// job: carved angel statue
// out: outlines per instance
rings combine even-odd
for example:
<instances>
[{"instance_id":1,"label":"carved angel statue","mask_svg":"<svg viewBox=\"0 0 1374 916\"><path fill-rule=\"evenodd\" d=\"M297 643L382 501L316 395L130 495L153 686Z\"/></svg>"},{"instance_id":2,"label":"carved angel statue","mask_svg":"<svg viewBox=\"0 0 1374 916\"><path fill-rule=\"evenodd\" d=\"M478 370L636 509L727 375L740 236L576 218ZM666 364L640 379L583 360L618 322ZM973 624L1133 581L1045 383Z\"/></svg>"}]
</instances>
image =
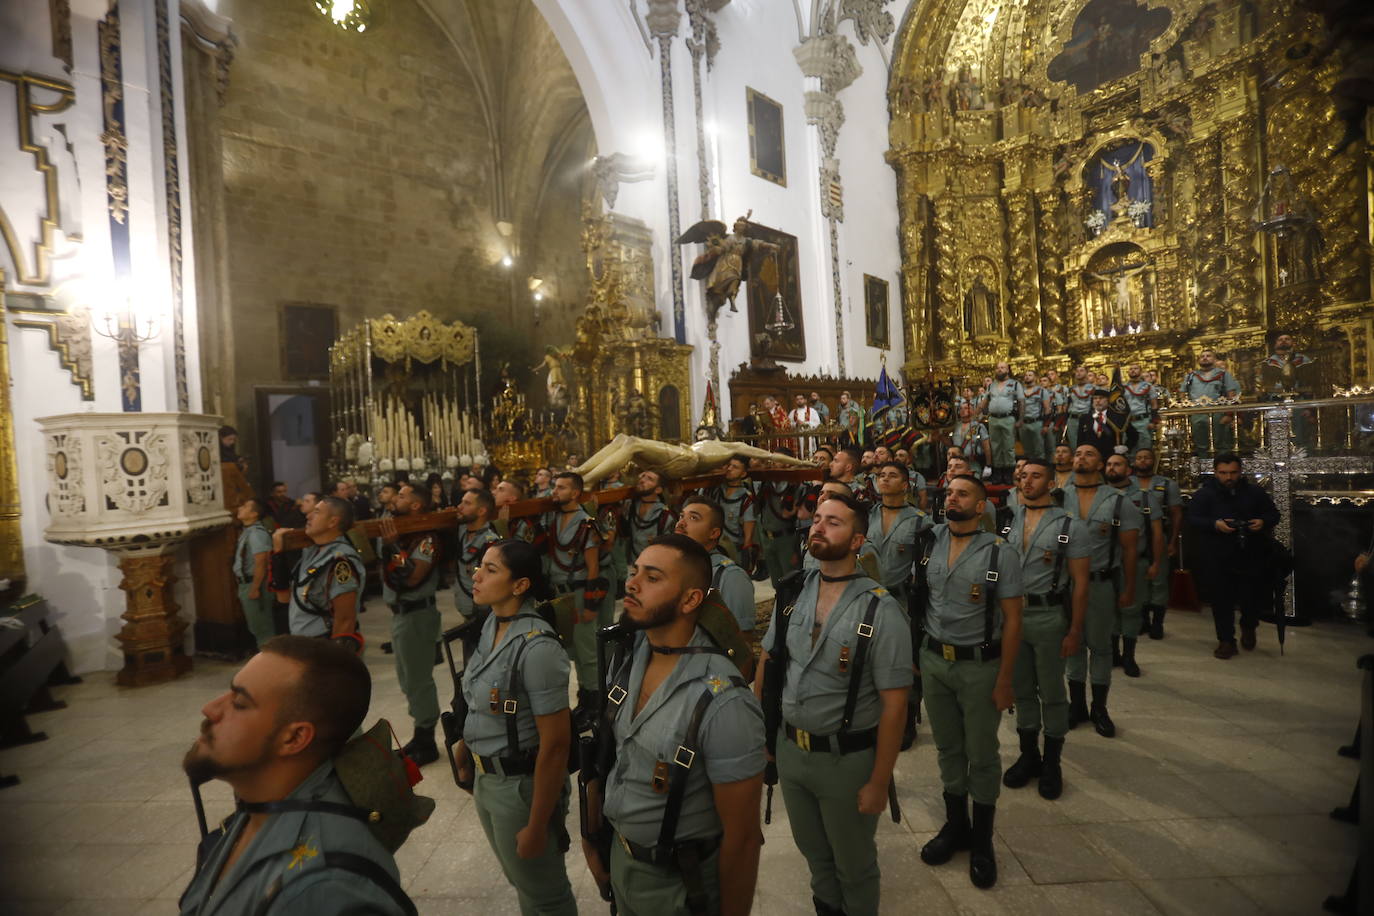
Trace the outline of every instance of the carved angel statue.
<instances>
[{"instance_id":1,"label":"carved angel statue","mask_svg":"<svg viewBox=\"0 0 1374 916\"><path fill-rule=\"evenodd\" d=\"M741 281L756 279L749 275L751 263L759 253L764 254L757 279L764 283L770 295L777 290L776 245L748 238L745 234L751 212L735 221L732 232L727 234L725 224L718 220L703 220L692 226L677 239L676 244L703 243L706 250L694 260L690 277L706 281L706 300L709 322L715 322L721 307L728 303L732 312L738 312L735 301Z\"/></svg>"},{"instance_id":2,"label":"carved angel statue","mask_svg":"<svg viewBox=\"0 0 1374 916\"><path fill-rule=\"evenodd\" d=\"M582 476L589 488L610 477L630 463L644 470L654 470L670 478L678 479L704 473L723 466L734 456L765 459L777 464L799 467L812 467L812 463L737 442L704 439L687 446L672 444L640 437L620 434L574 470Z\"/></svg>"}]
</instances>

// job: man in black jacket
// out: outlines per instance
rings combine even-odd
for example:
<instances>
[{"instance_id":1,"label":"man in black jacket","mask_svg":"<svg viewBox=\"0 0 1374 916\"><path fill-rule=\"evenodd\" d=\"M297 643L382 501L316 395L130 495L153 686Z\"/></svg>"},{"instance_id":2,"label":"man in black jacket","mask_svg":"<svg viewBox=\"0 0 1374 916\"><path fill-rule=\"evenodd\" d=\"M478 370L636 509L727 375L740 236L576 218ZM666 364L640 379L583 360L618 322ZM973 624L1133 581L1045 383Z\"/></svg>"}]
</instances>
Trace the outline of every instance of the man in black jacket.
<instances>
[{"instance_id":1,"label":"man in black jacket","mask_svg":"<svg viewBox=\"0 0 1374 916\"><path fill-rule=\"evenodd\" d=\"M1090 412L1082 416L1079 422L1077 443L1082 444L1091 444L1098 448L1104 463L1115 451L1118 446L1126 446L1128 451L1133 451L1139 434L1135 427L1130 424L1128 416L1113 411L1109 404L1110 392L1103 388L1093 390Z\"/></svg>"},{"instance_id":2,"label":"man in black jacket","mask_svg":"<svg viewBox=\"0 0 1374 916\"><path fill-rule=\"evenodd\" d=\"M1265 603L1273 600L1271 582L1263 567L1268 551L1268 537L1279 519L1278 509L1265 491L1243 475L1240 456L1226 451L1214 457L1214 478L1205 481L1188 504L1188 523L1201 535L1203 550L1203 588L1212 607L1218 643L1214 656L1220 659L1229 659L1237 654L1235 635L1235 609L1240 608L1241 646L1248 651L1255 648L1258 617Z\"/></svg>"}]
</instances>

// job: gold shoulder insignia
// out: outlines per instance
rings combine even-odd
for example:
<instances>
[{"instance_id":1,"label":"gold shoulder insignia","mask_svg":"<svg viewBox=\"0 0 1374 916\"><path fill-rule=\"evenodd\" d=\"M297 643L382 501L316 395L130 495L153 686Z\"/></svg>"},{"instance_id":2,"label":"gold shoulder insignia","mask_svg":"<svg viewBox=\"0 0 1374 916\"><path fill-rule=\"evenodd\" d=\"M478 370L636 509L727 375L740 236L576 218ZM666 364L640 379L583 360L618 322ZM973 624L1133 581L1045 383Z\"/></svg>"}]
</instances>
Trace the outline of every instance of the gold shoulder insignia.
<instances>
[{"instance_id":1,"label":"gold shoulder insignia","mask_svg":"<svg viewBox=\"0 0 1374 916\"><path fill-rule=\"evenodd\" d=\"M735 565L733 561L727 557L722 559L721 566L726 567L733 565Z\"/></svg>"},{"instance_id":2,"label":"gold shoulder insignia","mask_svg":"<svg viewBox=\"0 0 1374 916\"><path fill-rule=\"evenodd\" d=\"M318 856L318 849L311 846L311 840L307 839L302 843L294 848L290 851L291 861L288 866L288 870L292 870L302 865L308 859Z\"/></svg>"},{"instance_id":3,"label":"gold shoulder insignia","mask_svg":"<svg viewBox=\"0 0 1374 916\"><path fill-rule=\"evenodd\" d=\"M871 590L873 594L880 597L885 596L889 594L888 590L881 586Z\"/></svg>"},{"instance_id":4,"label":"gold shoulder insignia","mask_svg":"<svg viewBox=\"0 0 1374 916\"><path fill-rule=\"evenodd\" d=\"M335 564L334 573L335 582L346 583L353 581L354 575L354 571L351 564L347 560L341 559Z\"/></svg>"},{"instance_id":5,"label":"gold shoulder insignia","mask_svg":"<svg viewBox=\"0 0 1374 916\"><path fill-rule=\"evenodd\" d=\"M718 676L713 676L707 681L707 685L713 694L718 694L728 685L728 681Z\"/></svg>"}]
</instances>

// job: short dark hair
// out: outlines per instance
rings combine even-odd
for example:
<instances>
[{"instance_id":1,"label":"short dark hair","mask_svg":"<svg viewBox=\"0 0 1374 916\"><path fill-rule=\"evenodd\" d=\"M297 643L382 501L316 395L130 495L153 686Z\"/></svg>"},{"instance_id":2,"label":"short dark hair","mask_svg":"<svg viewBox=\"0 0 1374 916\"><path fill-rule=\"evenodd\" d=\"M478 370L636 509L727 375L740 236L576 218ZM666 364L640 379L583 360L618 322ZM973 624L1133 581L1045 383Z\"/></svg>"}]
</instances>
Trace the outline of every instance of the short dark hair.
<instances>
[{"instance_id":1,"label":"short dark hair","mask_svg":"<svg viewBox=\"0 0 1374 916\"><path fill-rule=\"evenodd\" d=\"M847 456L856 468L862 465L863 454L863 450L856 447L850 446L840 450L841 453Z\"/></svg>"},{"instance_id":2,"label":"short dark hair","mask_svg":"<svg viewBox=\"0 0 1374 916\"><path fill-rule=\"evenodd\" d=\"M813 455L817 452L823 451L829 454L833 457L835 453L834 449L828 445L820 445L813 451Z\"/></svg>"},{"instance_id":3,"label":"short dark hair","mask_svg":"<svg viewBox=\"0 0 1374 916\"><path fill-rule=\"evenodd\" d=\"M274 489L280 486L284 486L286 485L284 481L277 480L272 482L270 489Z\"/></svg>"},{"instance_id":4,"label":"short dark hair","mask_svg":"<svg viewBox=\"0 0 1374 916\"><path fill-rule=\"evenodd\" d=\"M829 503L837 501L846 506L854 515L856 523L856 533L866 534L867 528L868 510L864 503L857 498L852 492L839 492L831 495L825 502Z\"/></svg>"},{"instance_id":5,"label":"short dark hair","mask_svg":"<svg viewBox=\"0 0 1374 916\"><path fill-rule=\"evenodd\" d=\"M261 518L265 517L268 513L267 508L263 500L256 497L249 497L244 499L240 505L244 503L252 503L255 513Z\"/></svg>"},{"instance_id":6,"label":"short dark hair","mask_svg":"<svg viewBox=\"0 0 1374 916\"><path fill-rule=\"evenodd\" d=\"M298 635L281 635L268 640L260 647L260 651L279 655L298 663L302 669L300 676L287 692L282 707L280 724L296 721L308 721L314 725L316 734L312 746L325 759L336 756L363 722L370 704L371 680L367 666L357 654L328 640Z\"/></svg>"},{"instance_id":7,"label":"short dark hair","mask_svg":"<svg viewBox=\"0 0 1374 916\"><path fill-rule=\"evenodd\" d=\"M399 491L402 484L395 481L387 481L380 484L378 491L388 489L388 488Z\"/></svg>"},{"instance_id":8,"label":"short dark hair","mask_svg":"<svg viewBox=\"0 0 1374 916\"><path fill-rule=\"evenodd\" d=\"M879 463L874 469L875 473L889 467L897 469L902 476L904 481L909 480L909 469L904 466L899 462L894 460L890 460Z\"/></svg>"},{"instance_id":9,"label":"short dark hair","mask_svg":"<svg viewBox=\"0 0 1374 916\"><path fill-rule=\"evenodd\" d=\"M1026 466L1034 465L1043 467L1050 471L1054 470L1052 463L1048 459L1041 457L1030 457L1023 459Z\"/></svg>"},{"instance_id":10,"label":"short dark hair","mask_svg":"<svg viewBox=\"0 0 1374 916\"><path fill-rule=\"evenodd\" d=\"M1230 464L1234 463L1243 466L1242 458L1235 452L1228 451L1217 454L1214 458L1213 463L1214 470L1222 464Z\"/></svg>"},{"instance_id":11,"label":"short dark hair","mask_svg":"<svg viewBox=\"0 0 1374 916\"><path fill-rule=\"evenodd\" d=\"M411 490L412 496L419 505L420 511L429 511L432 507L432 495L429 487L422 485L417 486L413 483L408 483L404 485Z\"/></svg>"},{"instance_id":12,"label":"short dark hair","mask_svg":"<svg viewBox=\"0 0 1374 916\"><path fill-rule=\"evenodd\" d=\"M302 499L308 496L314 498L317 503L323 500L324 495L318 491L309 491L301 496Z\"/></svg>"},{"instance_id":13,"label":"short dark hair","mask_svg":"<svg viewBox=\"0 0 1374 916\"><path fill-rule=\"evenodd\" d=\"M692 505L700 505L706 507L709 513L709 520L712 527L724 530L724 511L719 502L701 494L696 494L685 499L682 505L683 510Z\"/></svg>"},{"instance_id":14,"label":"short dark hair","mask_svg":"<svg viewBox=\"0 0 1374 916\"><path fill-rule=\"evenodd\" d=\"M737 453L731 455L726 462L727 465L734 462L739 462L747 473L750 465L750 460L747 456Z\"/></svg>"},{"instance_id":15,"label":"short dark hair","mask_svg":"<svg viewBox=\"0 0 1374 916\"><path fill-rule=\"evenodd\" d=\"M495 510L494 498L489 490L481 488L470 488L464 491L464 495L473 494L476 500L487 512L489 517Z\"/></svg>"},{"instance_id":16,"label":"short dark hair","mask_svg":"<svg viewBox=\"0 0 1374 916\"><path fill-rule=\"evenodd\" d=\"M222 438L231 435L238 435L237 431L235 427L228 425L222 425L219 429L218 435Z\"/></svg>"},{"instance_id":17,"label":"short dark hair","mask_svg":"<svg viewBox=\"0 0 1374 916\"><path fill-rule=\"evenodd\" d=\"M326 506L334 517L338 519L340 533L346 533L354 526L354 511L350 502L342 498L334 496L326 496L319 499L319 504Z\"/></svg>"},{"instance_id":18,"label":"short dark hair","mask_svg":"<svg viewBox=\"0 0 1374 916\"><path fill-rule=\"evenodd\" d=\"M795 457L793 450L785 446L778 446L773 449L775 453L784 455L788 457Z\"/></svg>"},{"instance_id":19,"label":"short dark hair","mask_svg":"<svg viewBox=\"0 0 1374 916\"><path fill-rule=\"evenodd\" d=\"M330 492L332 494L337 492L342 487L347 485L346 481L342 479L338 479L333 482Z\"/></svg>"},{"instance_id":20,"label":"short dark hair","mask_svg":"<svg viewBox=\"0 0 1374 916\"><path fill-rule=\"evenodd\" d=\"M503 539L491 543L482 551L482 558L491 549L499 550L501 561L510 572L513 580L528 578L531 584L527 594L535 600L541 602L551 600L554 596L554 591L543 569L544 551L530 543L519 539Z\"/></svg>"},{"instance_id":21,"label":"short dark hair","mask_svg":"<svg viewBox=\"0 0 1374 916\"><path fill-rule=\"evenodd\" d=\"M527 491L527 485L519 479L511 477L507 477L502 480L503 483L507 483L514 487L520 496L525 496Z\"/></svg>"},{"instance_id":22,"label":"short dark hair","mask_svg":"<svg viewBox=\"0 0 1374 916\"><path fill-rule=\"evenodd\" d=\"M965 480L975 484L982 498L986 499L987 494L986 487L982 480L971 474L960 474L951 479L948 483L952 483L955 480Z\"/></svg>"},{"instance_id":23,"label":"short dark hair","mask_svg":"<svg viewBox=\"0 0 1374 916\"><path fill-rule=\"evenodd\" d=\"M563 479L570 480L579 493L585 489L584 478L579 474L572 471L562 471L553 476L555 481Z\"/></svg>"},{"instance_id":24,"label":"short dark hair","mask_svg":"<svg viewBox=\"0 0 1374 916\"><path fill-rule=\"evenodd\" d=\"M675 551L681 556L684 567L684 581L688 588L700 589L704 592L710 589L712 577L712 566L710 554L698 543L687 536L674 533L668 533L653 539L648 546L665 546Z\"/></svg>"}]
</instances>

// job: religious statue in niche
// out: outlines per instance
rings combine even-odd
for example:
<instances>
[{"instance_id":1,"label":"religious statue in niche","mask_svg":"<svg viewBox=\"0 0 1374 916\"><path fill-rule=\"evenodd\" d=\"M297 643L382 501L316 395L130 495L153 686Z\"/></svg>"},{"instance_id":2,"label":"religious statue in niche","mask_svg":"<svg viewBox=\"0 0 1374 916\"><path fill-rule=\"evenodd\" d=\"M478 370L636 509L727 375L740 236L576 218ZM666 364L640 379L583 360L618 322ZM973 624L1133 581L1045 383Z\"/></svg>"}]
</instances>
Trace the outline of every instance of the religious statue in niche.
<instances>
[{"instance_id":1,"label":"religious statue in niche","mask_svg":"<svg viewBox=\"0 0 1374 916\"><path fill-rule=\"evenodd\" d=\"M1324 245L1313 202L1301 192L1286 165L1277 165L1272 168L1263 188L1256 221L1257 228L1274 240L1274 248L1277 286L1281 288L1321 279L1320 258Z\"/></svg>"},{"instance_id":2,"label":"religious statue in niche","mask_svg":"<svg viewBox=\"0 0 1374 916\"><path fill-rule=\"evenodd\" d=\"M548 407L553 413L557 423L562 423L569 409L571 402L571 396L562 361L571 355L571 349L562 349L549 345L541 362L532 367L532 371L547 370L546 391Z\"/></svg>"},{"instance_id":3,"label":"religious statue in niche","mask_svg":"<svg viewBox=\"0 0 1374 916\"><path fill-rule=\"evenodd\" d=\"M972 263L973 278L963 300L963 319L965 335L970 338L999 335L1001 329L1000 300L996 275L987 264L980 261Z\"/></svg>"},{"instance_id":4,"label":"religious statue in niche","mask_svg":"<svg viewBox=\"0 0 1374 916\"><path fill-rule=\"evenodd\" d=\"M958 68L955 82L950 86L949 93L950 106L953 111L979 111L990 107L984 95L981 81L973 74L970 65L964 64Z\"/></svg>"},{"instance_id":5,"label":"religious statue in niche","mask_svg":"<svg viewBox=\"0 0 1374 916\"><path fill-rule=\"evenodd\" d=\"M1147 8L1143 0L1090 0L1075 18L1070 38L1049 64L1047 74L1050 80L1072 84L1079 93L1087 93L1109 82L1135 73L1141 66L1141 57L1149 48L1151 42L1168 28L1173 15L1167 7Z\"/></svg>"},{"instance_id":6,"label":"religious statue in niche","mask_svg":"<svg viewBox=\"0 0 1374 916\"><path fill-rule=\"evenodd\" d=\"M1159 330L1155 308L1154 268L1150 259L1140 247L1130 243L1118 243L1106 246L1093 257L1088 266L1084 286L1088 294L1086 327L1092 339Z\"/></svg>"},{"instance_id":7,"label":"religious statue in niche","mask_svg":"<svg viewBox=\"0 0 1374 916\"><path fill-rule=\"evenodd\" d=\"M633 389L623 401L618 397L613 409L621 424L621 426L629 435L648 438L652 433L653 418L650 405L639 389Z\"/></svg>"},{"instance_id":8,"label":"religious statue in niche","mask_svg":"<svg viewBox=\"0 0 1374 916\"><path fill-rule=\"evenodd\" d=\"M1085 181L1093 190L1093 206L1084 223L1095 237L1113 222L1150 229L1154 223L1153 183L1146 166L1154 158L1153 146L1145 141L1131 140L1100 152L1091 159L1086 168Z\"/></svg>"}]
</instances>

